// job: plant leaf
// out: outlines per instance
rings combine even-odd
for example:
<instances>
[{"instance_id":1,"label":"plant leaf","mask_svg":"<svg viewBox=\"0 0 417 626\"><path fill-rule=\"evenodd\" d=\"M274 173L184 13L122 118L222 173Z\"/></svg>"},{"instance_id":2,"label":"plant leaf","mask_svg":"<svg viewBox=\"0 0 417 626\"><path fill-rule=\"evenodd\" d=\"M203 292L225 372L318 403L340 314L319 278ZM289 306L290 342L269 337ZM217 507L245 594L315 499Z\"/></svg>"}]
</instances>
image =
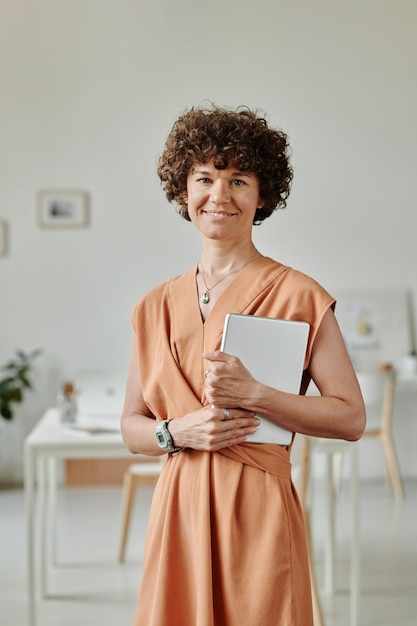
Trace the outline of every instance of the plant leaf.
<instances>
[{"instance_id":1,"label":"plant leaf","mask_svg":"<svg viewBox=\"0 0 417 626\"><path fill-rule=\"evenodd\" d=\"M13 416L13 414L9 406L10 405L5 404L0 407L0 413L4 419L5 418L7 420L11 420Z\"/></svg>"}]
</instances>

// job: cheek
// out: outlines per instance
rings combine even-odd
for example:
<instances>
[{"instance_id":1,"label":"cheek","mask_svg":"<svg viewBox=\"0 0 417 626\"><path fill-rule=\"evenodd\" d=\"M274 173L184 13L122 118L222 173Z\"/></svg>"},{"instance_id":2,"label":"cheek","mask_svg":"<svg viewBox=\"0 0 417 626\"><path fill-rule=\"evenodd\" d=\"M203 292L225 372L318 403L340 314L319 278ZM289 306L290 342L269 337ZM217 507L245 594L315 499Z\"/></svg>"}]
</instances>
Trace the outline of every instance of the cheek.
<instances>
[{"instance_id":1,"label":"cheek","mask_svg":"<svg viewBox=\"0 0 417 626\"><path fill-rule=\"evenodd\" d=\"M201 205L205 203L207 200L207 194L203 191L198 191L192 190L194 191L190 191L187 195L188 202L187 202L189 206L192 206L197 208Z\"/></svg>"}]
</instances>

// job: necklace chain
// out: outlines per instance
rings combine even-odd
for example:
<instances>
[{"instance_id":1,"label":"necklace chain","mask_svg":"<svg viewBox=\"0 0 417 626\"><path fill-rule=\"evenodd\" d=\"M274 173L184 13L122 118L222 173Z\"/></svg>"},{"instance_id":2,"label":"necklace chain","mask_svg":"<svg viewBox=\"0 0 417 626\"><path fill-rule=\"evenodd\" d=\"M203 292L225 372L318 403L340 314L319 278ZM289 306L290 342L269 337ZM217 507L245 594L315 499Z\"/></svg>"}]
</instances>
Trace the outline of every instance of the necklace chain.
<instances>
[{"instance_id":1,"label":"necklace chain","mask_svg":"<svg viewBox=\"0 0 417 626\"><path fill-rule=\"evenodd\" d=\"M205 278L204 270L200 261L201 273L202 279L206 290L200 299L201 304L207 304L210 300L210 293L215 287L229 276L233 274L241 271L255 259L259 255L257 250L255 254L241 267L237 269L231 271L224 276L220 278L217 282L210 287L209 288L207 284Z\"/></svg>"}]
</instances>

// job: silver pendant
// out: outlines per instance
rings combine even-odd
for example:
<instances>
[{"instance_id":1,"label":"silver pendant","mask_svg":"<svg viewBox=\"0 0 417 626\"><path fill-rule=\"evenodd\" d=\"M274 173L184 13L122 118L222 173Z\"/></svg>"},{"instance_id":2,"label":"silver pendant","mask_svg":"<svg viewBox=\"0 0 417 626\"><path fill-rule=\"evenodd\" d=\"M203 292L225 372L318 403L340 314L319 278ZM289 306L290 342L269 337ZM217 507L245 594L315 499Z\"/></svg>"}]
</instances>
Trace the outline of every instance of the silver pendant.
<instances>
[{"instance_id":1,"label":"silver pendant","mask_svg":"<svg viewBox=\"0 0 417 626\"><path fill-rule=\"evenodd\" d=\"M203 295L200 300L202 304L206 304L208 303L210 299L209 297L209 293L207 290Z\"/></svg>"}]
</instances>

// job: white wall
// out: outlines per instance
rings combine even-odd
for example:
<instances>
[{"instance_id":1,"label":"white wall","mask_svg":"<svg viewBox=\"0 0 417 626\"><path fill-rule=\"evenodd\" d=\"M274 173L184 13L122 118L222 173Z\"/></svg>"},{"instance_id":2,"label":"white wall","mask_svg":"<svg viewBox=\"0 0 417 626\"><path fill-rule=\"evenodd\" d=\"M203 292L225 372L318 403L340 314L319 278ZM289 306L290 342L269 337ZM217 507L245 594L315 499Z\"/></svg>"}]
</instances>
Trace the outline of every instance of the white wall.
<instances>
[{"instance_id":1,"label":"white wall","mask_svg":"<svg viewBox=\"0 0 417 626\"><path fill-rule=\"evenodd\" d=\"M259 1L213 0L208 4L187 0L3 0L0 6L0 71L2 86L0 117L0 218L8 221L10 229L10 255L0 260L0 363L9 358L16 348L44 347L36 377L36 391L22 409L24 425L16 425L18 442L55 397L58 381L80 367L126 368L130 336L129 316L136 300L153 285L188 268L199 256L199 242L194 232L165 201L154 168L165 137L180 110L207 99L230 105L246 104L267 111L271 122L290 133L296 175L290 205L256 230L256 242L261 251L314 276L328 288L391 286L410 288L417 297L416 201L417 87L417 5L412 1L352 0L344 3L331 0L263 0ZM38 189L84 188L92 195L92 222L88 229L51 231L37 227L35 205ZM401 421L409 430L397 433L404 474L417 476L415 402L414 395L400 400ZM382 468L371 449L364 454L365 472L381 472ZM8 465L3 448L0 468Z\"/></svg>"}]
</instances>

